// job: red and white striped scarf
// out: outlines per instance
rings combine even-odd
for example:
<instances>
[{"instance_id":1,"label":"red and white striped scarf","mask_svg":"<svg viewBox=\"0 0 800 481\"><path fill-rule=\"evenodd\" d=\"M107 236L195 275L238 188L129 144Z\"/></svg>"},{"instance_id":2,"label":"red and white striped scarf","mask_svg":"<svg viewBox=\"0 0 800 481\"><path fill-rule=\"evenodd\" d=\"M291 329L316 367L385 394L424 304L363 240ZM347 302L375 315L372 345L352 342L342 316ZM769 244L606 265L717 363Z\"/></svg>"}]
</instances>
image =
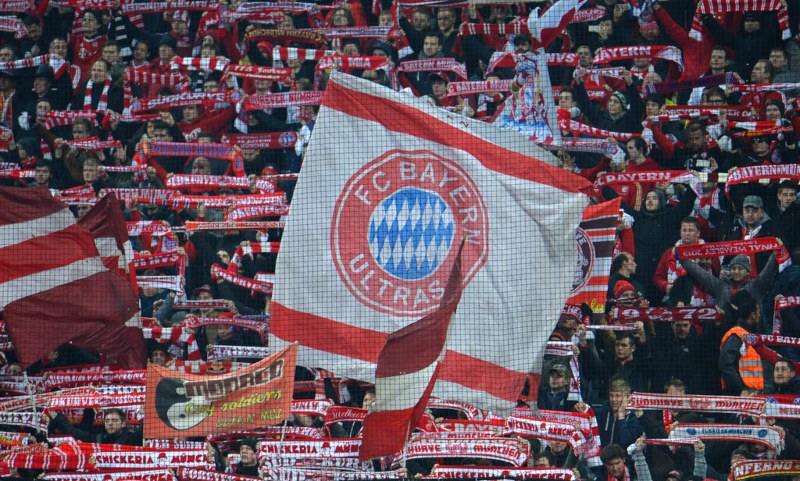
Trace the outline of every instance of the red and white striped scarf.
<instances>
[{"instance_id":1,"label":"red and white striped scarf","mask_svg":"<svg viewBox=\"0 0 800 481\"><path fill-rule=\"evenodd\" d=\"M107 110L108 106L108 95L111 84L111 77L106 77L100 97L96 109L93 109L92 104L92 94L94 85L94 81L90 78L87 82L85 86L83 109L84 112L89 112L93 110L103 112Z\"/></svg>"},{"instance_id":2,"label":"red and white striped scarf","mask_svg":"<svg viewBox=\"0 0 800 481\"><path fill-rule=\"evenodd\" d=\"M22 39L28 35L28 31L24 24L19 18L9 16L0 17L0 31L7 32L13 32L16 39Z\"/></svg>"},{"instance_id":3,"label":"red and white striped scarf","mask_svg":"<svg viewBox=\"0 0 800 481\"><path fill-rule=\"evenodd\" d=\"M458 34L462 36L473 35L507 35L512 34L517 35L530 32L525 22L517 21L519 22L502 23L461 23Z\"/></svg>"},{"instance_id":4,"label":"red and white striped scarf","mask_svg":"<svg viewBox=\"0 0 800 481\"><path fill-rule=\"evenodd\" d=\"M280 246L280 242L252 242L244 246L239 246L235 249L234 254L231 259L231 263L237 266L241 266L241 261L244 256L253 256L253 254L274 253L278 253Z\"/></svg>"},{"instance_id":5,"label":"red and white striped scarf","mask_svg":"<svg viewBox=\"0 0 800 481\"><path fill-rule=\"evenodd\" d=\"M692 21L692 25L689 36L695 40L702 41L702 34L703 26L702 19L703 15L712 14L718 14L730 12L753 12L778 11L778 22L782 32L782 40L788 40L791 36L788 13L780 0L701 0L698 4Z\"/></svg>"},{"instance_id":6,"label":"red and white striped scarf","mask_svg":"<svg viewBox=\"0 0 800 481\"><path fill-rule=\"evenodd\" d=\"M290 60L311 61L315 61L319 60L325 56L338 54L335 50L330 50L312 49L289 47L275 46L272 50L272 56L273 62ZM263 42L258 44L259 48L268 48L268 42Z\"/></svg>"},{"instance_id":7,"label":"red and white striped scarf","mask_svg":"<svg viewBox=\"0 0 800 481\"><path fill-rule=\"evenodd\" d=\"M119 148L123 144L118 140L111 140L101 141L96 136L82 139L65 141L66 144L72 148L90 151L99 151L114 148Z\"/></svg>"},{"instance_id":8,"label":"red and white striped scarf","mask_svg":"<svg viewBox=\"0 0 800 481\"><path fill-rule=\"evenodd\" d=\"M194 332L190 329L177 326L166 328L161 327L145 328L141 329L144 339L152 339L159 342L164 343L168 342L173 345L178 347L182 346L186 346L187 352L185 360L189 361L201 359L201 355Z\"/></svg>"},{"instance_id":9,"label":"red and white striped scarf","mask_svg":"<svg viewBox=\"0 0 800 481\"><path fill-rule=\"evenodd\" d=\"M177 56L172 58L170 63L173 70L178 69L188 71L222 71L226 69L230 63L229 59L225 57L208 57L204 58L198 57L179 57Z\"/></svg>"},{"instance_id":10,"label":"red and white striped scarf","mask_svg":"<svg viewBox=\"0 0 800 481\"><path fill-rule=\"evenodd\" d=\"M21 69L26 69L46 64L50 64L52 60L58 58L48 54L38 56L30 57L22 59L0 62L0 71L7 71Z\"/></svg>"}]
</instances>

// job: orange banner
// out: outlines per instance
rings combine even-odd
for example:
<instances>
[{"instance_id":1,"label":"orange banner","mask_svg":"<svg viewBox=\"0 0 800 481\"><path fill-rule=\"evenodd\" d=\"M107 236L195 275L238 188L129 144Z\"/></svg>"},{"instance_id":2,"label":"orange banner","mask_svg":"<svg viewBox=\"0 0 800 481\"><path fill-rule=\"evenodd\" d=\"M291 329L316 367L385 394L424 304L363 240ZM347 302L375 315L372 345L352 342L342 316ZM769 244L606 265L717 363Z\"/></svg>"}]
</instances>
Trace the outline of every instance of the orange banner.
<instances>
[{"instance_id":1,"label":"orange banner","mask_svg":"<svg viewBox=\"0 0 800 481\"><path fill-rule=\"evenodd\" d=\"M296 346L292 345L248 367L226 374L214 376L187 374L152 365L147 366L144 436L150 438L192 437L241 430L247 430L280 423L290 415L296 360Z\"/></svg>"}]
</instances>

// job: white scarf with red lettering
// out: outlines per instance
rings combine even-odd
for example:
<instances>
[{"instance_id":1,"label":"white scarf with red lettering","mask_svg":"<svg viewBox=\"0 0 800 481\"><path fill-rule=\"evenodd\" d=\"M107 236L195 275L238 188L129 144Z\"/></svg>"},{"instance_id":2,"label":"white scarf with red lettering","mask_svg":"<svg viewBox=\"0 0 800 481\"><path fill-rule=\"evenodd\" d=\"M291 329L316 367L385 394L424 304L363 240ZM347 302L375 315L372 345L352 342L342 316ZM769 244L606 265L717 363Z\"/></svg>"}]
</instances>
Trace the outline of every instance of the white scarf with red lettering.
<instances>
[{"instance_id":1,"label":"white scarf with red lettering","mask_svg":"<svg viewBox=\"0 0 800 481\"><path fill-rule=\"evenodd\" d=\"M111 84L111 78L109 75L105 80L101 94L97 106L96 111L106 111L108 108L108 95ZM93 80L90 78L87 82L85 87L83 107L83 111L87 112L92 110L92 95L94 84Z\"/></svg>"},{"instance_id":2,"label":"white scarf with red lettering","mask_svg":"<svg viewBox=\"0 0 800 481\"><path fill-rule=\"evenodd\" d=\"M727 396L715 396L685 395L679 396L664 394L635 392L631 394L628 409L645 410L670 410L727 413L735 413L752 416L764 415L766 403L765 399Z\"/></svg>"},{"instance_id":3,"label":"white scarf with red lettering","mask_svg":"<svg viewBox=\"0 0 800 481\"><path fill-rule=\"evenodd\" d=\"M774 237L765 237L761 238L755 238L748 240L711 242L703 244L683 245L678 247L677 252L680 259L689 260L693 260L724 256L738 255L742 254L747 255L776 250L777 251L785 251L784 247L778 243L778 239ZM780 259L777 259L780 265Z\"/></svg>"}]
</instances>

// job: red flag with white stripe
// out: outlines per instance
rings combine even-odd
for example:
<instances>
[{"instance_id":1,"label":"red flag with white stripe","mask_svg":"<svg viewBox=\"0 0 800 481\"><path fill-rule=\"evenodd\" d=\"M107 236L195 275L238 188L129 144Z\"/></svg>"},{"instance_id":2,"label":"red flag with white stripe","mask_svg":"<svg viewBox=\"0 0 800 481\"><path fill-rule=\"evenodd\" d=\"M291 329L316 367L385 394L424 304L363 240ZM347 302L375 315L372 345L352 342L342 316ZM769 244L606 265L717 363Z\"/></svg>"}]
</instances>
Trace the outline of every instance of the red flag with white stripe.
<instances>
[{"instance_id":1,"label":"red flag with white stripe","mask_svg":"<svg viewBox=\"0 0 800 481\"><path fill-rule=\"evenodd\" d=\"M528 26L533 42L532 48L545 48L561 34L567 27L586 0L560 0L549 8L542 16L539 16L539 8L534 9L529 16L528 21Z\"/></svg>"},{"instance_id":2,"label":"red flag with white stripe","mask_svg":"<svg viewBox=\"0 0 800 481\"><path fill-rule=\"evenodd\" d=\"M392 455L402 450L408 437L423 415L438 375L440 365L446 351L446 341L451 319L457 308L462 292L461 256L463 249L463 240L452 268L441 304L436 311L405 327L390 334L378 358L376 373L376 400L364 421L363 432L363 442L358 455L362 461L382 456Z\"/></svg>"},{"instance_id":3,"label":"red flag with white stripe","mask_svg":"<svg viewBox=\"0 0 800 481\"><path fill-rule=\"evenodd\" d=\"M133 260L134 254L127 230L127 226L115 194L111 193L103 197L87 212L77 221L89 230L94 238L96 246L105 266L110 270L116 272L122 276L128 278L131 283L134 293L138 293L135 271L130 264Z\"/></svg>"},{"instance_id":4,"label":"red flag with white stripe","mask_svg":"<svg viewBox=\"0 0 800 481\"><path fill-rule=\"evenodd\" d=\"M576 245L577 257L574 283L572 292L566 304L579 305L584 303L590 306L593 312L600 312L604 310L607 296L608 282L617 234L616 229L621 202L620 198L590 206L584 210L583 218L576 232Z\"/></svg>"},{"instance_id":5,"label":"red flag with white stripe","mask_svg":"<svg viewBox=\"0 0 800 481\"><path fill-rule=\"evenodd\" d=\"M114 335L138 310L138 300L125 279L104 267L91 233L76 221L67 206L53 198L47 189L1 188L0 193L0 307L21 364L25 367L37 361L62 344L75 340L78 345L93 348ZM143 359L137 360L142 351L123 342L113 346L113 351L104 353L116 358L127 368L143 367Z\"/></svg>"}]
</instances>

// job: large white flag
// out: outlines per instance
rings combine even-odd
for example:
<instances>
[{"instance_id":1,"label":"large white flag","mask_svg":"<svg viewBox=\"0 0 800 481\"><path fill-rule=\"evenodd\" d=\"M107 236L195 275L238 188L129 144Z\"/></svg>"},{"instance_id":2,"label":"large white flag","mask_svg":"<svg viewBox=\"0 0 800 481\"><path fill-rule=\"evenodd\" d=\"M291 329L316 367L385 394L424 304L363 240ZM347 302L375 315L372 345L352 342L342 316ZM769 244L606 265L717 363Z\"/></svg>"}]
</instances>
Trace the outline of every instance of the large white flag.
<instances>
[{"instance_id":1,"label":"large white flag","mask_svg":"<svg viewBox=\"0 0 800 481\"><path fill-rule=\"evenodd\" d=\"M528 372L538 373L545 344L571 289L574 276L574 234L588 200L581 190L590 186L586 181L552 165L554 157L519 134L441 110L419 99L337 72L330 78L296 188L276 270L277 280L272 301L271 342L277 348L295 340L300 344L298 365L328 368L340 376L373 381L376 361L387 335L436 310L463 238L462 271L466 288L448 334L447 351L434 395L471 402L483 408L502 411L514 406Z\"/></svg>"}]
</instances>

